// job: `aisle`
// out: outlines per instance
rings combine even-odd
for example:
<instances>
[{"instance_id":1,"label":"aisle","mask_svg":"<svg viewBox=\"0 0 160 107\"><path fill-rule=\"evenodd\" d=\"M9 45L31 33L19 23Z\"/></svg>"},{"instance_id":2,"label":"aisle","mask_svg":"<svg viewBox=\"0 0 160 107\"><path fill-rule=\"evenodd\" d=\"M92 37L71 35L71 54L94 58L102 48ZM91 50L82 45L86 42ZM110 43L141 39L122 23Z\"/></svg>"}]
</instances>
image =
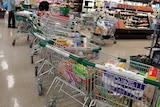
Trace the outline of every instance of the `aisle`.
<instances>
[{"instance_id":1,"label":"aisle","mask_svg":"<svg viewBox=\"0 0 160 107\"><path fill-rule=\"evenodd\" d=\"M29 42L26 41L26 38L21 40L16 43L16 46L12 47L12 41L16 34L16 29L8 29L7 26L7 18L6 20L2 19L0 19L0 107L44 107L45 101L45 97L43 96L38 96L37 92L37 88L36 79L34 75L34 67L35 66L30 63L30 53L31 49L29 47ZM149 40L117 40L117 44L112 44L112 41L106 40L106 46L102 48L104 52L108 52L112 54L112 55L124 57L128 58L131 55L136 55L139 53L148 53L148 51L144 50L143 47L145 46L149 46L151 41ZM71 107L71 105L67 105L67 107Z\"/></svg>"},{"instance_id":2,"label":"aisle","mask_svg":"<svg viewBox=\"0 0 160 107\"><path fill-rule=\"evenodd\" d=\"M26 39L20 40L14 48L12 45L12 41L16 34L16 29L8 29L7 26L7 20L1 19L0 20L0 67L0 107L44 107L44 104L45 100L43 96L41 97L38 96L37 91L36 83L36 79L34 76L34 66L30 64L30 59L29 52L30 54L30 49L26 40Z\"/></svg>"}]
</instances>

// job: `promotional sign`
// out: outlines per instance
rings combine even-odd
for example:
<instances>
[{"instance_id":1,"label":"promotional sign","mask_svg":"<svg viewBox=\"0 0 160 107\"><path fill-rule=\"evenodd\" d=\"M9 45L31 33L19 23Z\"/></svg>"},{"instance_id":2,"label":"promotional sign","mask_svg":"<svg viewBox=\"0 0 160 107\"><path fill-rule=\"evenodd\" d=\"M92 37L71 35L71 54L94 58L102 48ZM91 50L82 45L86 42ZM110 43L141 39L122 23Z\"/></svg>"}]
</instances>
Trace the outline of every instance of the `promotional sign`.
<instances>
[{"instance_id":1,"label":"promotional sign","mask_svg":"<svg viewBox=\"0 0 160 107\"><path fill-rule=\"evenodd\" d=\"M129 78L114 74L114 73L109 72L105 70L104 71L102 76L102 80L104 88L113 92L119 93L120 94L124 96L131 97L129 98L140 100L142 99L145 87L145 84L143 84L139 82L136 80L131 79Z\"/></svg>"}]
</instances>

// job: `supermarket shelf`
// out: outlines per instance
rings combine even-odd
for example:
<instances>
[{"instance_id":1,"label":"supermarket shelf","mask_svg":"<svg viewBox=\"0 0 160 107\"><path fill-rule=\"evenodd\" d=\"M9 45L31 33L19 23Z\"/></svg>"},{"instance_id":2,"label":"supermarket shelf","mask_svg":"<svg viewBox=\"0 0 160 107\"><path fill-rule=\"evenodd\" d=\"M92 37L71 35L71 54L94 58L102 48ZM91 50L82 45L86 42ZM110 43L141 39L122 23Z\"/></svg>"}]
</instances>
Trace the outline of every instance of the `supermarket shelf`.
<instances>
[{"instance_id":1,"label":"supermarket shelf","mask_svg":"<svg viewBox=\"0 0 160 107\"><path fill-rule=\"evenodd\" d=\"M140 12L152 12L154 11L146 10L137 10L133 8L134 9L129 8L131 9L127 8L124 8L112 7L112 9L116 9L127 10L135 11Z\"/></svg>"},{"instance_id":2,"label":"supermarket shelf","mask_svg":"<svg viewBox=\"0 0 160 107\"><path fill-rule=\"evenodd\" d=\"M117 39L147 39L147 36L151 36L149 35L153 34L154 31L151 29L116 29L115 35Z\"/></svg>"}]
</instances>

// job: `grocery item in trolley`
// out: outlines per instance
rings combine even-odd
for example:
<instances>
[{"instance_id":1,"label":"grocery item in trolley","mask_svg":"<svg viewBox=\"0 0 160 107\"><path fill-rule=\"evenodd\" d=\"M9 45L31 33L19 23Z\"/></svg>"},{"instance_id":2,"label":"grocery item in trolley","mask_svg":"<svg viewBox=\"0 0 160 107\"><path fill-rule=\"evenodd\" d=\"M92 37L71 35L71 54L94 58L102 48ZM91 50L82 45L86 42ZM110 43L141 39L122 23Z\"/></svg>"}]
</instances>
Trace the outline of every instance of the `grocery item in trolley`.
<instances>
[{"instance_id":1,"label":"grocery item in trolley","mask_svg":"<svg viewBox=\"0 0 160 107\"><path fill-rule=\"evenodd\" d=\"M26 10L23 11L20 11L16 12L16 16L22 16L27 18L31 18L29 17L34 13Z\"/></svg>"},{"instance_id":2,"label":"grocery item in trolley","mask_svg":"<svg viewBox=\"0 0 160 107\"><path fill-rule=\"evenodd\" d=\"M38 38L44 40L50 40L54 42L54 45L58 47L73 53L79 55L86 57L89 57L86 59L92 58L96 58L98 54L98 51L102 49L98 46L90 42L93 42L87 38L86 39L83 35L83 37L81 37L80 33L76 32L68 32L62 33L57 31L56 33L55 31L56 35L53 34L52 36L46 36L45 34L41 34L37 32L34 32L34 35Z\"/></svg>"}]
</instances>

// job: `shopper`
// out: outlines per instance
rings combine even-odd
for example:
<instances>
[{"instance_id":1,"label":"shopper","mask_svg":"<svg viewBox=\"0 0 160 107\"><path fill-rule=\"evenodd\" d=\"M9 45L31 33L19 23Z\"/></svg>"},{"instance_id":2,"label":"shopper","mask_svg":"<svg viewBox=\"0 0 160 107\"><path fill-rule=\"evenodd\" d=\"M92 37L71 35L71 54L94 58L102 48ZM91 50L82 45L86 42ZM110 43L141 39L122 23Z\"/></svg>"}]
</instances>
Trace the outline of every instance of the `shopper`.
<instances>
[{"instance_id":1,"label":"shopper","mask_svg":"<svg viewBox=\"0 0 160 107\"><path fill-rule=\"evenodd\" d=\"M16 28L15 23L15 16L14 11L20 9L20 5L25 1L23 0L7 0L8 4L8 10L9 14L8 19L8 28ZM11 22L12 22L12 23L11 24Z\"/></svg>"},{"instance_id":2,"label":"shopper","mask_svg":"<svg viewBox=\"0 0 160 107\"><path fill-rule=\"evenodd\" d=\"M3 8L3 0L0 0L0 8Z\"/></svg>"},{"instance_id":3,"label":"shopper","mask_svg":"<svg viewBox=\"0 0 160 107\"><path fill-rule=\"evenodd\" d=\"M16 6L15 5L15 0L7 0L8 4L8 10L9 14L8 19L8 28L16 28L15 25L15 18L14 11Z\"/></svg>"},{"instance_id":4,"label":"shopper","mask_svg":"<svg viewBox=\"0 0 160 107\"><path fill-rule=\"evenodd\" d=\"M43 1L41 2L40 2L39 6L39 10L42 11L48 11L49 9L49 3L47 1Z\"/></svg>"},{"instance_id":5,"label":"shopper","mask_svg":"<svg viewBox=\"0 0 160 107\"><path fill-rule=\"evenodd\" d=\"M21 4L25 3L24 2L24 0L15 0L16 7L16 11L21 11L22 9L21 8Z\"/></svg>"}]
</instances>

